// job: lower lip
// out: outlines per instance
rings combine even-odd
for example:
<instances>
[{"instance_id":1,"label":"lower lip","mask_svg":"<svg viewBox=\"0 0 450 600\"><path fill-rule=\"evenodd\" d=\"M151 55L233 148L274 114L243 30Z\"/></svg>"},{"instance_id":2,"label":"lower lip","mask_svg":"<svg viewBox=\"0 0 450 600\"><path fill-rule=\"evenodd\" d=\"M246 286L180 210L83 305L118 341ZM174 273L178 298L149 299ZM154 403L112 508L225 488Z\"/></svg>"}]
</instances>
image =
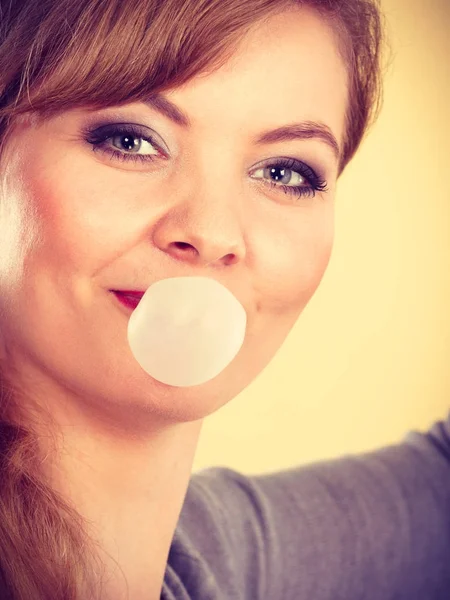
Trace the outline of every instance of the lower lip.
<instances>
[{"instance_id":1,"label":"lower lip","mask_svg":"<svg viewBox=\"0 0 450 600\"><path fill-rule=\"evenodd\" d=\"M136 297L129 296L116 292L112 292L119 301L123 305L128 308L128 309L133 310L136 308L139 303L140 299Z\"/></svg>"}]
</instances>

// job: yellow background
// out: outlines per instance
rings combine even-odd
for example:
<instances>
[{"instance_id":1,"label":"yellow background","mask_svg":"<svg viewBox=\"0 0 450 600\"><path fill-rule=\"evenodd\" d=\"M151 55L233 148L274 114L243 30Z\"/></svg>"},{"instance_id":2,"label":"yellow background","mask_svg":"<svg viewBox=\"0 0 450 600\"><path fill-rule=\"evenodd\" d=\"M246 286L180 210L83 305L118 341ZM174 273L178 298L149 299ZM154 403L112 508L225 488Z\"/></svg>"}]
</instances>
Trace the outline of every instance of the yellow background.
<instances>
[{"instance_id":1,"label":"yellow background","mask_svg":"<svg viewBox=\"0 0 450 600\"><path fill-rule=\"evenodd\" d=\"M384 5L393 57L386 79L385 101L381 116L339 182L336 203L336 239L332 257L323 281L281 349L259 377L222 409L205 419L193 471L218 464L249 473L266 472L348 453L365 451L400 440L411 429L425 429L436 420L447 417L450 401L450 0L385 0Z\"/></svg>"}]
</instances>

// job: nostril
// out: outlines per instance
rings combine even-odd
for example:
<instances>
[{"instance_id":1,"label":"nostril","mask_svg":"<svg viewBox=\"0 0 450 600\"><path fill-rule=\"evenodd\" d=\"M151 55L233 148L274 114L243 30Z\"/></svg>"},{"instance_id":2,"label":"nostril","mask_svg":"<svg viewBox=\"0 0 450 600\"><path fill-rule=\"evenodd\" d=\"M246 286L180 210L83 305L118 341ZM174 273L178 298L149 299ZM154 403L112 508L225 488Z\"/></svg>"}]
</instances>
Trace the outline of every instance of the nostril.
<instances>
[{"instance_id":1,"label":"nostril","mask_svg":"<svg viewBox=\"0 0 450 600\"><path fill-rule=\"evenodd\" d=\"M186 252L188 251L195 254L197 253L195 247L188 243L182 242L174 242L174 246L179 250Z\"/></svg>"}]
</instances>

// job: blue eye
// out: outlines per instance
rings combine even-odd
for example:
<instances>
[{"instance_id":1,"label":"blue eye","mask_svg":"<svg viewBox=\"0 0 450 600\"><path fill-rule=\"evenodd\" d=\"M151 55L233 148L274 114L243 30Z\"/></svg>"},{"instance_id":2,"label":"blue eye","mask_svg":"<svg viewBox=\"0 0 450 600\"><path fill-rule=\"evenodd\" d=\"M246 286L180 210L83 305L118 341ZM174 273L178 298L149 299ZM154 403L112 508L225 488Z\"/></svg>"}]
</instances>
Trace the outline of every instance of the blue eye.
<instances>
[{"instance_id":1,"label":"blue eye","mask_svg":"<svg viewBox=\"0 0 450 600\"><path fill-rule=\"evenodd\" d=\"M267 183L273 188L282 191L286 194L292 194L298 197L310 196L314 197L317 192L327 191L327 183L318 176L309 166L302 162L295 159L281 157L276 159L268 165L261 167L253 172L251 177L255 179L263 179L268 178ZM261 173L262 177L255 174Z\"/></svg>"},{"instance_id":2,"label":"blue eye","mask_svg":"<svg viewBox=\"0 0 450 600\"><path fill-rule=\"evenodd\" d=\"M145 163L153 161L158 158L165 155L148 132L138 126L118 123L103 126L87 132L85 137L86 141L92 145L94 151L102 151L121 161L137 161Z\"/></svg>"},{"instance_id":3,"label":"blue eye","mask_svg":"<svg viewBox=\"0 0 450 600\"><path fill-rule=\"evenodd\" d=\"M167 158L166 154L149 134L148 129L137 125L124 123L110 123L84 132L85 140L92 145L94 151L101 151L120 161L131 161L143 163L149 163L158 158ZM262 179L265 185L269 185L273 188L286 194L301 197L315 196L316 192L322 192L327 191L327 183L323 180L306 164L298 160L281 156L268 164L253 171L250 176L254 179Z\"/></svg>"}]
</instances>

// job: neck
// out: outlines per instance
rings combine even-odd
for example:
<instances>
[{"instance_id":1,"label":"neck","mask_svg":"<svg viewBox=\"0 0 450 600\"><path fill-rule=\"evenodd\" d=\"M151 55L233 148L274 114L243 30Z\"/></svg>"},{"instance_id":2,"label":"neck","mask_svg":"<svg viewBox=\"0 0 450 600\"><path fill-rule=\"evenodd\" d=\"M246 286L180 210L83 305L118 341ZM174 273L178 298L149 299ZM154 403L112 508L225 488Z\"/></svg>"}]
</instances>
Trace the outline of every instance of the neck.
<instances>
[{"instance_id":1,"label":"neck","mask_svg":"<svg viewBox=\"0 0 450 600\"><path fill-rule=\"evenodd\" d=\"M203 420L167 425L159 428L149 426L147 435L142 435L142 426L139 436L122 435L118 429L102 428L84 419L77 422L72 417L70 426L63 427L62 443L51 469L53 485L90 525L89 533L101 550L101 559L105 566L106 583L102 590L101 600L148 600L159 599L170 546L187 490Z\"/></svg>"}]
</instances>

